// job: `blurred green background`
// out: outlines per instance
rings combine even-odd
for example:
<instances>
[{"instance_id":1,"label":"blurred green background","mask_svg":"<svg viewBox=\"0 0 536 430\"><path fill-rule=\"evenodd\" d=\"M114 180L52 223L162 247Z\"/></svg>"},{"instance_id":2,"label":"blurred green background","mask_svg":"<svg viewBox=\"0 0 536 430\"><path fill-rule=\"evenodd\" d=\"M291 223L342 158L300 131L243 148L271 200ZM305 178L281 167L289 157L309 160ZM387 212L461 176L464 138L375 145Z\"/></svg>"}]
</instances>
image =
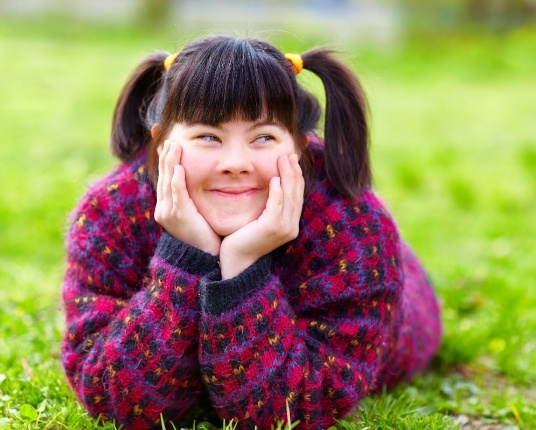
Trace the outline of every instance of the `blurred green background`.
<instances>
[{"instance_id":1,"label":"blurred green background","mask_svg":"<svg viewBox=\"0 0 536 430\"><path fill-rule=\"evenodd\" d=\"M334 46L358 74L369 97L372 124L373 162L377 190L393 213L403 235L424 261L442 302L446 336L431 372L407 386L363 402L359 422L351 419L341 426L368 428L536 428L536 299L534 258L536 207L536 7L534 1L464 0L377 2L355 1L161 1L4 1L0 2L0 335L0 428L93 428L64 382L58 357L63 323L59 295L64 264L63 238L69 214L90 182L105 174L115 163L107 147L114 103L124 81L143 56L157 49L175 51L197 36L220 32L258 37L269 40L285 52L301 52L320 44ZM317 80L305 71L299 79L322 95Z\"/></svg>"}]
</instances>

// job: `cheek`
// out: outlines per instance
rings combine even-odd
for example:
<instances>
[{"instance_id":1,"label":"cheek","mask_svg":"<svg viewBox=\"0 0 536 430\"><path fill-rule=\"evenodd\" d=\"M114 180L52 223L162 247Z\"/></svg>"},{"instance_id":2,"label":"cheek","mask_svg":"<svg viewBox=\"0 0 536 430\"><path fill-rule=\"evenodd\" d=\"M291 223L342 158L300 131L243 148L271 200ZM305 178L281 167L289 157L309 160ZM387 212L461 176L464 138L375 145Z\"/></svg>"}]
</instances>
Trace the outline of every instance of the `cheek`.
<instances>
[{"instance_id":1,"label":"cheek","mask_svg":"<svg viewBox=\"0 0 536 430\"><path fill-rule=\"evenodd\" d=\"M256 166L258 172L260 172L263 177L269 179L276 176L280 176L277 164L280 157L284 155L297 154L293 144L282 146L275 151L268 153L264 153L257 160Z\"/></svg>"},{"instance_id":2,"label":"cheek","mask_svg":"<svg viewBox=\"0 0 536 430\"><path fill-rule=\"evenodd\" d=\"M279 154L263 154L263 156L257 160L256 164L256 168L257 172L260 176L266 180L268 180L275 176L279 176L279 170L278 172L277 162L280 156Z\"/></svg>"},{"instance_id":3,"label":"cheek","mask_svg":"<svg viewBox=\"0 0 536 430\"><path fill-rule=\"evenodd\" d=\"M186 175L186 184L188 192L190 193L198 187L209 174L209 164L206 156L202 156L199 154L189 152L183 150L180 163L184 168Z\"/></svg>"}]
</instances>

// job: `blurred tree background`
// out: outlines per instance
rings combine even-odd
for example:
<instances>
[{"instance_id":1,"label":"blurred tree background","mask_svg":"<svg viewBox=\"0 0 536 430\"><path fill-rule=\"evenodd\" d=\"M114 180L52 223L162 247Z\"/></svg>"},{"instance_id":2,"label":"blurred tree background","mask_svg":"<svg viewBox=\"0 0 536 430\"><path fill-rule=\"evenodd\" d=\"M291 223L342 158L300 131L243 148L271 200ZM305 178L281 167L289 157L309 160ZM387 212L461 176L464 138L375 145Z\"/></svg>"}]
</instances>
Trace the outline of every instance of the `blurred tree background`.
<instances>
[{"instance_id":1,"label":"blurred tree background","mask_svg":"<svg viewBox=\"0 0 536 430\"><path fill-rule=\"evenodd\" d=\"M404 30L414 30L427 31L474 29L504 32L521 25L533 22L536 16L536 0L376 0L202 0L118 0L111 2L104 0L0 0L0 15L24 14L29 15L48 13L64 15L75 15L83 19L90 19L134 21L152 26L161 26L165 23L195 21L229 22L233 20L237 23L244 19L251 23L266 22L285 24L291 21L296 22L300 20L300 16L311 17L316 13L325 21L335 17L348 23L347 31L364 23L351 21L365 16L368 10L396 11L397 17L403 21Z\"/></svg>"},{"instance_id":2,"label":"blurred tree background","mask_svg":"<svg viewBox=\"0 0 536 430\"><path fill-rule=\"evenodd\" d=\"M409 17L409 22L413 28L429 30L434 28L439 29L469 28L499 32L503 32L534 21L536 17L536 0L437 0L432 2L424 0L401 0L400 2L392 1L391 4L403 4L406 8L406 16Z\"/></svg>"}]
</instances>

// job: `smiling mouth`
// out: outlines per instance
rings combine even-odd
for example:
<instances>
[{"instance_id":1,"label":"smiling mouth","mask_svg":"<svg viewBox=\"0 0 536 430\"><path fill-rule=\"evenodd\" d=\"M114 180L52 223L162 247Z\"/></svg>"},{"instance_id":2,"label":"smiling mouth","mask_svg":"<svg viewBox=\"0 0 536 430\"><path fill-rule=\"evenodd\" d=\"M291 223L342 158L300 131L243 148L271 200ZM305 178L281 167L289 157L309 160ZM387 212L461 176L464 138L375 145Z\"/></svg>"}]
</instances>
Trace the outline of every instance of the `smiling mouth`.
<instances>
[{"instance_id":1,"label":"smiling mouth","mask_svg":"<svg viewBox=\"0 0 536 430\"><path fill-rule=\"evenodd\" d=\"M209 191L218 196L229 198L238 198L250 196L258 192L260 190L256 188L247 188L231 188L213 189Z\"/></svg>"}]
</instances>

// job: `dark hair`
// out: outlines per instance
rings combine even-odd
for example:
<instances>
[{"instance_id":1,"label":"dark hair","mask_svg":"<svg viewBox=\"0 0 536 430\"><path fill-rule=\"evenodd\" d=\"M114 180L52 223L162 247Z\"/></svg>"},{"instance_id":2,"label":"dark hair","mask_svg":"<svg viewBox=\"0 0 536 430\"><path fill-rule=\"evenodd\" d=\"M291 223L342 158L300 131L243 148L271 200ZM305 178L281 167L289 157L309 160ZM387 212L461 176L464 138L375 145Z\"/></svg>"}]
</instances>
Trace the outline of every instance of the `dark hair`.
<instances>
[{"instance_id":1,"label":"dark hair","mask_svg":"<svg viewBox=\"0 0 536 430\"><path fill-rule=\"evenodd\" d=\"M111 140L112 152L122 160L127 161L134 157L141 148L148 147L148 169L152 182L156 183L158 162L156 148L162 143L176 122L199 123L214 125L236 119L252 121L262 118L276 121L289 130L301 152L300 162L307 178L312 172L311 158L303 143L306 134L314 132L320 117L319 102L298 84L292 65L279 50L264 41L223 36L212 36L197 40L182 50L169 69L165 70L163 64L168 54L160 52L148 56L135 70L123 88L114 112ZM365 96L355 74L326 49L318 48L301 54L304 68L316 74L322 80L326 95L324 141L327 174L333 186L346 197L355 198L372 184L368 146L368 131ZM151 139L151 127L158 124L159 134Z\"/></svg>"}]
</instances>

